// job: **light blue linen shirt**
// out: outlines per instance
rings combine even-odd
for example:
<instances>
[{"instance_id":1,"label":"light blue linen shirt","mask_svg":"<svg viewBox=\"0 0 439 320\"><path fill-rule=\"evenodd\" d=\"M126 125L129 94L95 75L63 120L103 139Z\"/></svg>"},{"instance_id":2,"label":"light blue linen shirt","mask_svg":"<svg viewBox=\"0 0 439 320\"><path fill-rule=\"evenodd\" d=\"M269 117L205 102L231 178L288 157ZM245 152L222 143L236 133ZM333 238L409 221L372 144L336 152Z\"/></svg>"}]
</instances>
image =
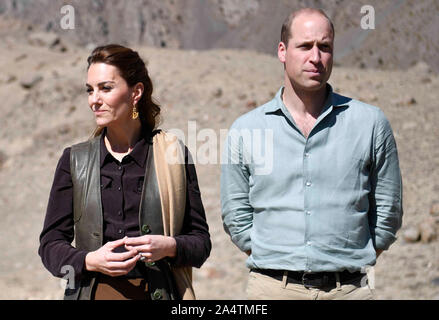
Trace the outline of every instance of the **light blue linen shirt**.
<instances>
[{"instance_id":1,"label":"light blue linen shirt","mask_svg":"<svg viewBox=\"0 0 439 320\"><path fill-rule=\"evenodd\" d=\"M363 267L375 265L376 259L376 249L387 249L396 239L396 233L402 222L402 183L396 145L389 122L379 108L333 93L331 86L327 84L328 94L325 105L312 130L307 138L302 134L282 100L283 86L273 100L239 117L232 125L224 148L221 169L221 200L224 228L236 245L243 251L252 250L246 264L250 268L274 269L315 272L326 271L360 271Z\"/></svg>"}]
</instances>

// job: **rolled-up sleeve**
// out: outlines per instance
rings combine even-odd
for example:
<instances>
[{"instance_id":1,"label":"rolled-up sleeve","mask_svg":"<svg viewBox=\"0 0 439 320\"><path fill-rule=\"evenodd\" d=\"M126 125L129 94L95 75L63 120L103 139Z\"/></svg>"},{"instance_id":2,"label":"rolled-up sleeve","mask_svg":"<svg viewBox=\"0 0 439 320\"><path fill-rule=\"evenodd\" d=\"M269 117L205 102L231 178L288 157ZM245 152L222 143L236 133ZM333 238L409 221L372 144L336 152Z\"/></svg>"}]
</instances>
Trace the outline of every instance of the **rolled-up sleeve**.
<instances>
[{"instance_id":1,"label":"rolled-up sleeve","mask_svg":"<svg viewBox=\"0 0 439 320\"><path fill-rule=\"evenodd\" d=\"M392 243L396 240L396 234L402 223L403 208L402 203L402 181L399 164L397 148L390 124L381 111L376 123L374 135L374 161L371 174L370 213L371 233L374 240L375 249L387 250Z\"/></svg>"},{"instance_id":2,"label":"rolled-up sleeve","mask_svg":"<svg viewBox=\"0 0 439 320\"><path fill-rule=\"evenodd\" d=\"M253 209L249 201L249 178L250 176L243 150L243 141L238 128L232 126L226 141L222 155L221 174L221 201L223 225L224 229L230 236L232 241L240 250L245 251L251 250L251 239L250 235L253 221Z\"/></svg>"}]
</instances>

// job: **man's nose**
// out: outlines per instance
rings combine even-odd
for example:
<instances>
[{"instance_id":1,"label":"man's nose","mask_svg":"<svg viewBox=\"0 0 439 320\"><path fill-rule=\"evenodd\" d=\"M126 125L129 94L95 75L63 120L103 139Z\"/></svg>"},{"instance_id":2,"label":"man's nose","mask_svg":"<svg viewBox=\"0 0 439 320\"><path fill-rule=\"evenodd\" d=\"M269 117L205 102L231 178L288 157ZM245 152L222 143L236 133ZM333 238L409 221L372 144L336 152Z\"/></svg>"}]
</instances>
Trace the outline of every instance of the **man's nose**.
<instances>
[{"instance_id":1,"label":"man's nose","mask_svg":"<svg viewBox=\"0 0 439 320\"><path fill-rule=\"evenodd\" d=\"M311 51L311 54L310 61L315 64L320 62L321 58L321 54L319 48L315 45L314 45Z\"/></svg>"}]
</instances>

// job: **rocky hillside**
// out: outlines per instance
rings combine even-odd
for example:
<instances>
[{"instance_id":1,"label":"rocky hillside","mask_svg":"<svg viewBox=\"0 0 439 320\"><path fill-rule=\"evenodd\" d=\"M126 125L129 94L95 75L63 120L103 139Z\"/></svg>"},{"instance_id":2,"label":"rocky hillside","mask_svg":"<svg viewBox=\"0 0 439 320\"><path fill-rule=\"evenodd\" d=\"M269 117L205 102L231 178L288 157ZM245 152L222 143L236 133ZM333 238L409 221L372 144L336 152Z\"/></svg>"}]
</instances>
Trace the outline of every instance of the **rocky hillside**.
<instances>
[{"instance_id":1,"label":"rocky hillside","mask_svg":"<svg viewBox=\"0 0 439 320\"><path fill-rule=\"evenodd\" d=\"M271 0L134 0L126 1L112 0L72 1L56 0L3 0L0 4L0 18L16 18L23 22L25 28L57 32L67 41L90 47L103 43L114 42L122 44L187 49L239 48L271 54L275 54L280 35L280 27L287 14L292 10L306 6L323 8L334 21L337 36L336 49L336 62L342 66L353 66L365 68L376 67L387 69L398 69L411 67L421 60L426 61L433 70L439 71L439 43L437 35L439 31L439 2L434 0L370 0L366 2L343 0ZM64 15L59 11L67 2L75 9L75 30L62 30L60 22ZM365 30L361 28L361 21L370 11L360 11L365 4L374 8L375 29Z\"/></svg>"}]
</instances>

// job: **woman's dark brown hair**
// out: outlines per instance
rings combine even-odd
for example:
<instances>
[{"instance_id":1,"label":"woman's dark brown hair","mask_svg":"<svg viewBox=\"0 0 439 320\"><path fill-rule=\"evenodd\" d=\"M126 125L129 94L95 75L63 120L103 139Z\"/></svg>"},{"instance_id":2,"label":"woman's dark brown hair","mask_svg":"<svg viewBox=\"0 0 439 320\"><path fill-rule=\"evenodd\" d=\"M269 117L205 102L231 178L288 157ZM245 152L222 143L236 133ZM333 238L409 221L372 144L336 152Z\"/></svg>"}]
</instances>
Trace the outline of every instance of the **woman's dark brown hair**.
<instances>
[{"instance_id":1,"label":"woman's dark brown hair","mask_svg":"<svg viewBox=\"0 0 439 320\"><path fill-rule=\"evenodd\" d=\"M92 63L103 63L117 67L122 78L127 82L128 86L132 87L141 82L145 88L141 98L137 103L137 107L139 114L139 118L142 124L142 129L146 132L150 133L155 129L159 122L160 118L160 106L154 102L152 96L153 86L144 62L140 57L138 53L129 48L115 44L96 47L87 59L88 69ZM102 132L103 128L99 127L94 132L93 136L97 136Z\"/></svg>"}]
</instances>

